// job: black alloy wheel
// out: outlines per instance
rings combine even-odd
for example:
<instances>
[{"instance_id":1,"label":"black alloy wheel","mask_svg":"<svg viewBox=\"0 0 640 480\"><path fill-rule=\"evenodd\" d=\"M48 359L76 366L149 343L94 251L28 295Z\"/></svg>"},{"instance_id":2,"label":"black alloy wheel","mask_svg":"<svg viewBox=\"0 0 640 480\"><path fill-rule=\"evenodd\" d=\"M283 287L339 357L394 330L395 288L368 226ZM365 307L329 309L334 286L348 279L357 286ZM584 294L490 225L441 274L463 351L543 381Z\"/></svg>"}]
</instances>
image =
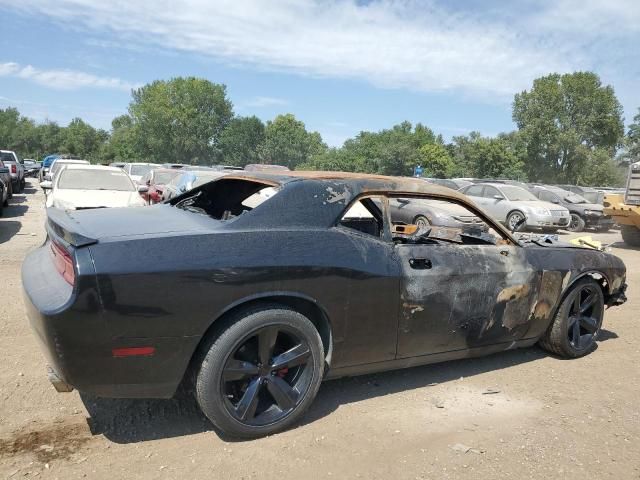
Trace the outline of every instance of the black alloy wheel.
<instances>
[{"instance_id":1,"label":"black alloy wheel","mask_svg":"<svg viewBox=\"0 0 640 480\"><path fill-rule=\"evenodd\" d=\"M322 340L316 326L304 315L286 306L277 304L261 304L235 313L221 320L201 348L199 365L194 373L196 399L203 412L222 433L239 438L254 438L275 433L293 425L304 413L313 401L318 391L324 374L325 354Z\"/></svg>"},{"instance_id":2,"label":"black alloy wheel","mask_svg":"<svg viewBox=\"0 0 640 480\"><path fill-rule=\"evenodd\" d=\"M577 281L567 293L557 311L549 328L539 341L541 347L555 354L565 358L576 358L586 355L596 347L596 342L602 324L604 312L604 296L601 285L592 278L586 277Z\"/></svg>"},{"instance_id":3,"label":"black alloy wheel","mask_svg":"<svg viewBox=\"0 0 640 480\"><path fill-rule=\"evenodd\" d=\"M285 326L274 325L261 328L242 340L226 361L223 369L221 390L225 406L230 414L238 421L251 426L264 426L281 421L292 412L309 388L312 378L312 369L307 367L312 352L306 341Z\"/></svg>"},{"instance_id":4,"label":"black alloy wheel","mask_svg":"<svg viewBox=\"0 0 640 480\"><path fill-rule=\"evenodd\" d=\"M592 285L585 285L575 291L573 295L573 300L569 309L568 318L568 337L570 345L577 351L580 351L591 348L597 336L602 319L603 309L603 304L599 302L600 296L599 287Z\"/></svg>"}]
</instances>

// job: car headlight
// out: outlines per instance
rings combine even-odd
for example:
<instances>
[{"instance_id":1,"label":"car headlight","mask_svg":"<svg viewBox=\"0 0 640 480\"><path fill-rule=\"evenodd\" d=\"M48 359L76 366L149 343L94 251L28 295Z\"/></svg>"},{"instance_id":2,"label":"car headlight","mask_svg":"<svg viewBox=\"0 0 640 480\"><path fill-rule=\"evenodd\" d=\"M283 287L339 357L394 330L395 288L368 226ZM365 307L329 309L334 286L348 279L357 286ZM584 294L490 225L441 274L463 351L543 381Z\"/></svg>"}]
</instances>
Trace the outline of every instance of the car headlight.
<instances>
[{"instance_id":1,"label":"car headlight","mask_svg":"<svg viewBox=\"0 0 640 480\"><path fill-rule=\"evenodd\" d=\"M585 209L584 212L585 215L589 215L596 216L602 215L602 212L598 210L593 210Z\"/></svg>"},{"instance_id":2,"label":"car headlight","mask_svg":"<svg viewBox=\"0 0 640 480\"><path fill-rule=\"evenodd\" d=\"M550 211L548 209L544 208L535 208L534 211L535 214L542 215L547 215L547 216L551 215Z\"/></svg>"}]
</instances>

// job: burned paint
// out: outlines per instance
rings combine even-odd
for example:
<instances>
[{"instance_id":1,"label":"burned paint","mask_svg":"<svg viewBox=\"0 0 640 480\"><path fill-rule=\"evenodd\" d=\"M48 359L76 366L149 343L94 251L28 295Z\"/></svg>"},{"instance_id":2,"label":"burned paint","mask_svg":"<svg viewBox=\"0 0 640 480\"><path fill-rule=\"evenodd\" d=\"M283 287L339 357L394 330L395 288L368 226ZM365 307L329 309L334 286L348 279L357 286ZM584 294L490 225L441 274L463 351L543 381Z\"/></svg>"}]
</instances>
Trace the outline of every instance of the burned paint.
<instances>
[{"instance_id":1,"label":"burned paint","mask_svg":"<svg viewBox=\"0 0 640 480\"><path fill-rule=\"evenodd\" d=\"M49 221L58 227L49 231L50 238L68 237L78 270L74 289L54 275L41 275L48 260L46 246L29 254L22 269L29 316L49 352L57 372L81 391L102 396L171 397L182 378L202 338L227 315L249 306L277 303L299 310L329 333L333 346L330 369L352 374L387 368L402 358L404 365L423 363L420 357L448 359L531 344L545 332L561 296L579 277L600 272L609 296L624 285L625 268L621 261L608 253L558 245L523 245L459 193L418 180L331 172L302 173L279 174L237 173L200 187L165 204L147 208L63 212ZM417 196L449 200L468 207L503 237L496 245L462 245L459 237L434 239L432 244L394 244L389 225L384 224L379 237L355 231L338 223L353 200L374 195ZM101 353L111 352L113 342L131 347L142 338L156 347L157 355L125 365ZM241 202L267 186L278 188L279 192L251 210ZM388 202L383 201L384 210L376 221L389 217ZM93 242L90 246L78 241L78 232Z\"/></svg>"}]
</instances>

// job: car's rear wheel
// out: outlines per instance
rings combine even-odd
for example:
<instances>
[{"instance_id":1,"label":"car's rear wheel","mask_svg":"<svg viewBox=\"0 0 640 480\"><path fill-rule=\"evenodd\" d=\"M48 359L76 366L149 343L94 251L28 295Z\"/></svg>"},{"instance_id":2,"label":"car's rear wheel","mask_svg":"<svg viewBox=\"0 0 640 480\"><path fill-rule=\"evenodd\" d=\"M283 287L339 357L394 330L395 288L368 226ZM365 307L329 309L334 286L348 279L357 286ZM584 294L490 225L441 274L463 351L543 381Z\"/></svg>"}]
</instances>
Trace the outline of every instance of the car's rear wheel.
<instances>
[{"instance_id":1,"label":"car's rear wheel","mask_svg":"<svg viewBox=\"0 0 640 480\"><path fill-rule=\"evenodd\" d=\"M195 379L196 398L203 412L220 431L233 437L252 438L267 435L286 429L302 416L317 394L323 376L324 354L322 342L318 332L311 321L301 314L284 306L267 305L244 312L227 321L229 325L205 347L203 358Z\"/></svg>"},{"instance_id":2,"label":"car's rear wheel","mask_svg":"<svg viewBox=\"0 0 640 480\"><path fill-rule=\"evenodd\" d=\"M420 228L420 229L427 228L431 226L431 222L428 219L428 218L422 215L418 215L414 220L414 224Z\"/></svg>"},{"instance_id":3,"label":"car's rear wheel","mask_svg":"<svg viewBox=\"0 0 640 480\"><path fill-rule=\"evenodd\" d=\"M575 232L582 232L585 228L585 222L583 218L579 215L575 213L571 213L571 217L570 222L567 228L568 231Z\"/></svg>"},{"instance_id":4,"label":"car's rear wheel","mask_svg":"<svg viewBox=\"0 0 640 480\"><path fill-rule=\"evenodd\" d=\"M585 278L578 281L571 289L565 297L555 316L552 324L539 343L545 349L560 356L567 358L576 358L587 354L593 350L602 324L604 309L604 298L602 290L599 284L591 278Z\"/></svg>"},{"instance_id":5,"label":"car's rear wheel","mask_svg":"<svg viewBox=\"0 0 640 480\"><path fill-rule=\"evenodd\" d=\"M11 199L13 196L13 188L12 183L13 182L9 181L7 187L8 192L7 197L9 199Z\"/></svg>"}]
</instances>

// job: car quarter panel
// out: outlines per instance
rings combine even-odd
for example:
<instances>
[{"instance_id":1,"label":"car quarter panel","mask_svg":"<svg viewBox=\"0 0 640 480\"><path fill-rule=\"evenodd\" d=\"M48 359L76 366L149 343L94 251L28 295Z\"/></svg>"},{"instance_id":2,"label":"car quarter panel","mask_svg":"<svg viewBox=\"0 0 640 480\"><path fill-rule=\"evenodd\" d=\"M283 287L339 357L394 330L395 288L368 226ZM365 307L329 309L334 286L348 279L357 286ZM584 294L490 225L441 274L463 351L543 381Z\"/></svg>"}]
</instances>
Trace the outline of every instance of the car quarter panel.
<instances>
[{"instance_id":1,"label":"car quarter panel","mask_svg":"<svg viewBox=\"0 0 640 480\"><path fill-rule=\"evenodd\" d=\"M96 268L104 319L114 344L123 341L154 341L150 338L200 338L214 321L222 316L229 307L261 296L290 294L312 299L328 314L333 334L333 365L348 365L393 359L395 355L397 324L399 272L391 254L390 244L339 227L324 230L221 231L216 233L99 243L90 247ZM184 369L191 356L190 352L182 360Z\"/></svg>"}]
</instances>

